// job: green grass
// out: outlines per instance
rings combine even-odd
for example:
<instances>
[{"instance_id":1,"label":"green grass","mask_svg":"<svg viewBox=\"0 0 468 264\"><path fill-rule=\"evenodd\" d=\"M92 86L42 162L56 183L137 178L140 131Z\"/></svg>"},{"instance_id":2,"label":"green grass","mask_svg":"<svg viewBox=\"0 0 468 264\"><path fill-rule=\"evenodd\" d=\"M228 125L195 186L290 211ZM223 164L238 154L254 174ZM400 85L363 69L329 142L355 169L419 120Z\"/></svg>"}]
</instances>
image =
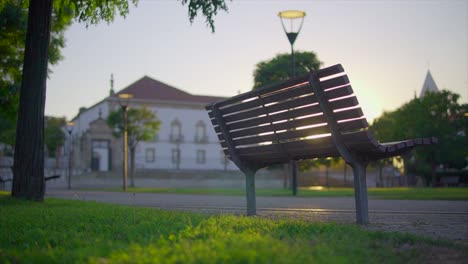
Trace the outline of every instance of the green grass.
<instances>
[{"instance_id":1,"label":"green grass","mask_svg":"<svg viewBox=\"0 0 468 264\"><path fill-rule=\"evenodd\" d=\"M414 200L468 200L468 187L446 188L406 188L402 187L400 188L369 188L369 196L384 199Z\"/></svg>"},{"instance_id":2,"label":"green grass","mask_svg":"<svg viewBox=\"0 0 468 264\"><path fill-rule=\"evenodd\" d=\"M369 198L376 199L414 200L468 200L468 188L413 188L401 187L399 188L369 188L368 191ZM129 192L154 193L196 194L215 195L225 195L240 196L245 195L245 189L227 188L143 188L137 187L128 189ZM300 188L298 191L298 197L354 197L354 188L319 188ZM262 189L260 188L255 190L258 196L292 196L290 189ZM119 189L103 189L107 191L122 191Z\"/></svg>"},{"instance_id":3,"label":"green grass","mask_svg":"<svg viewBox=\"0 0 468 264\"><path fill-rule=\"evenodd\" d=\"M49 199L42 203L14 199L2 194L0 198L0 263L313 263L408 263L423 263L427 261L427 251L436 252L448 252L463 259L468 248L445 241L434 241L409 235L366 231L358 226L328 223L312 223L295 220L276 220L254 217L243 217L228 215L207 215L103 204L91 202Z\"/></svg>"}]
</instances>

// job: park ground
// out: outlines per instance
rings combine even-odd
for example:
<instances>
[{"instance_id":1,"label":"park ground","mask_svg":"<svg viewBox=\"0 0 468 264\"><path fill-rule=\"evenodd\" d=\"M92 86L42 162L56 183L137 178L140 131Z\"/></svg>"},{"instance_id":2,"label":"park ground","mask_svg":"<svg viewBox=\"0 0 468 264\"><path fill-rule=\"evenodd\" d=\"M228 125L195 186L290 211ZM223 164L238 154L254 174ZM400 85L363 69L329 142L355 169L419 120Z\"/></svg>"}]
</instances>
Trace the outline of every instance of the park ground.
<instances>
[{"instance_id":1,"label":"park ground","mask_svg":"<svg viewBox=\"0 0 468 264\"><path fill-rule=\"evenodd\" d=\"M370 189L369 214L371 223L364 227L355 225L354 200L352 190L347 188L315 189L299 189L299 197L293 197L286 191L276 188L259 188L257 200L258 217L244 217L245 201L242 189L234 188L177 188L171 187L131 188L125 193L120 191L117 184L103 185L93 188L85 184L79 188L68 189L61 180L48 184L46 201L40 204L12 199L4 191L0 197L0 262L95 263L226 263L374 263L378 262L391 263L401 262L424 263L466 263L468 248L468 188L434 189L389 189L379 196Z\"/></svg>"}]
</instances>

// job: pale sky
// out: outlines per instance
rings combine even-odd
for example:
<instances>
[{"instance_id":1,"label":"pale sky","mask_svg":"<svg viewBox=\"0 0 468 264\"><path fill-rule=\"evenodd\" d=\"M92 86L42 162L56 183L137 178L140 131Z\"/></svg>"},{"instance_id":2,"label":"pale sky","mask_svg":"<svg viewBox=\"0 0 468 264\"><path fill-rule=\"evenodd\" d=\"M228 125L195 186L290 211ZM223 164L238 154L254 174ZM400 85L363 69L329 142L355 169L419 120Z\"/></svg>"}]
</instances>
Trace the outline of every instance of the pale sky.
<instances>
[{"instance_id":1,"label":"pale sky","mask_svg":"<svg viewBox=\"0 0 468 264\"><path fill-rule=\"evenodd\" d=\"M360 1L259 1L228 1L229 13L219 13L215 18L216 33L212 33L201 16L197 17L192 25L188 22L187 8L175 0L141 0L136 8L131 8L130 13L125 19L119 18L109 25L104 23L86 28L84 24L74 23L66 32L66 46L62 51L65 59L53 68L47 86L46 114L71 118L77 114L79 107L89 107L106 97L110 89L110 74L114 74L116 92L146 75L193 94L229 97L250 90L253 85L253 72L257 62L269 59L280 53L290 52L290 46L277 15L279 11L292 9L306 11L303 28L295 43L295 50L316 52L324 67L341 63L347 72L364 112L370 121L386 110L394 110L414 97L415 92L419 93L429 69L439 89L447 89L462 95L461 102L467 102L468 94L468 0Z\"/></svg>"}]
</instances>

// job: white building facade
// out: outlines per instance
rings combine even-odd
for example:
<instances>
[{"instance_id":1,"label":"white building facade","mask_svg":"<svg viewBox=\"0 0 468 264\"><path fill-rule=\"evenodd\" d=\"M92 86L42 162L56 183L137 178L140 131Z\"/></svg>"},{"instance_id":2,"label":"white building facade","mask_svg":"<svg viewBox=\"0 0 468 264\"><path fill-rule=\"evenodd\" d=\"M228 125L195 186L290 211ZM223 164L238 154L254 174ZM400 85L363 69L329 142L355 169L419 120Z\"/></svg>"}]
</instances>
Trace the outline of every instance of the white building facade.
<instances>
[{"instance_id":1,"label":"white building facade","mask_svg":"<svg viewBox=\"0 0 468 264\"><path fill-rule=\"evenodd\" d=\"M192 170L238 170L236 166L225 157L205 108L206 104L222 99L217 97L193 95L153 79L146 76L115 94L111 91L111 95L88 109L82 110L73 121L75 125L71 134L72 150L72 164L75 169L97 171L118 171L122 169L123 159L123 139L112 137L112 132L105 121L110 112L120 109L117 94L126 93L133 96L129 103L129 108L137 108L146 107L156 114L161 123L159 132L151 141L139 143L136 149L135 165L137 169Z\"/></svg>"}]
</instances>

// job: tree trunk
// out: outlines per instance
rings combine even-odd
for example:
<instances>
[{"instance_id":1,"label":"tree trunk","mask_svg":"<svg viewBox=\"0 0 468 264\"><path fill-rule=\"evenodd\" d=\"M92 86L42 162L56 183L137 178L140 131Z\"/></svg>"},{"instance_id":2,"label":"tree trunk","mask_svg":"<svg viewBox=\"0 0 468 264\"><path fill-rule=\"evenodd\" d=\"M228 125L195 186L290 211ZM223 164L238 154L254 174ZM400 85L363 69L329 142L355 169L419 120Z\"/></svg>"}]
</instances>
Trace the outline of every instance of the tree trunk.
<instances>
[{"instance_id":1,"label":"tree trunk","mask_svg":"<svg viewBox=\"0 0 468 264\"><path fill-rule=\"evenodd\" d=\"M383 163L382 165L379 161L378 168L378 176L377 187L385 187L383 183Z\"/></svg>"},{"instance_id":2,"label":"tree trunk","mask_svg":"<svg viewBox=\"0 0 468 264\"><path fill-rule=\"evenodd\" d=\"M48 60L48 51L50 36L50 28L52 8L52 0L30 0L29 8L28 21L22 79L16 136L16 140L13 171L14 175L12 192L12 196L15 197L41 201L44 199L45 188L44 171L44 114L46 90L46 84Z\"/></svg>"},{"instance_id":3,"label":"tree trunk","mask_svg":"<svg viewBox=\"0 0 468 264\"><path fill-rule=\"evenodd\" d=\"M289 176L288 164L283 164L283 188L286 189L288 188L288 180L289 182L288 177L289 179L288 174Z\"/></svg>"},{"instance_id":4,"label":"tree trunk","mask_svg":"<svg viewBox=\"0 0 468 264\"><path fill-rule=\"evenodd\" d=\"M135 155L136 147L131 147L130 150L130 185L131 187L135 187L134 179L135 169Z\"/></svg>"},{"instance_id":5,"label":"tree trunk","mask_svg":"<svg viewBox=\"0 0 468 264\"><path fill-rule=\"evenodd\" d=\"M432 187L437 187L437 178L436 174L437 168L437 164L436 164L433 162L432 161L431 168L431 175Z\"/></svg>"}]
</instances>

